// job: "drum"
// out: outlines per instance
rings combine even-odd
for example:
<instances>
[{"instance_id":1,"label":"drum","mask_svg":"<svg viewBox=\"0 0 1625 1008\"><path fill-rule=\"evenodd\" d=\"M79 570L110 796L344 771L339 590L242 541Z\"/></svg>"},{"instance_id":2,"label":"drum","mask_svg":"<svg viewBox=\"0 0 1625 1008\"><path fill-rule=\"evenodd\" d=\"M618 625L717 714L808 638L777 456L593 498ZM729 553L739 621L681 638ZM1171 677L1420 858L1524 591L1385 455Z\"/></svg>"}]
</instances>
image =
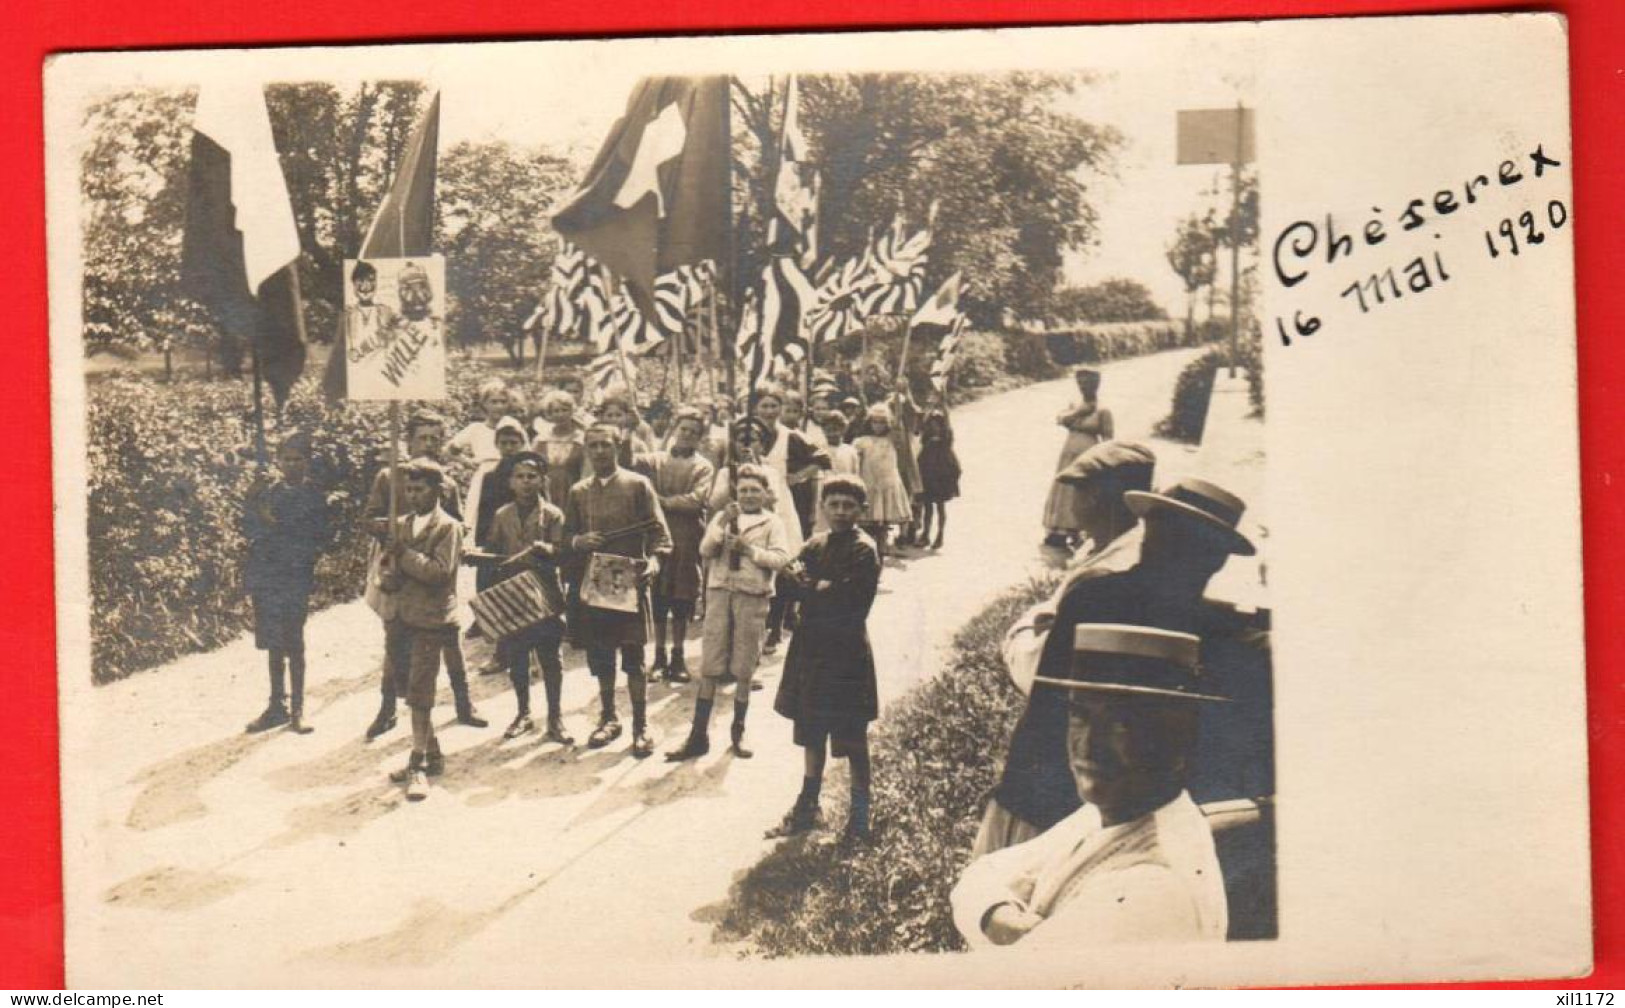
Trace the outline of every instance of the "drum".
<instances>
[{"instance_id":1,"label":"drum","mask_svg":"<svg viewBox=\"0 0 1625 1008\"><path fill-rule=\"evenodd\" d=\"M482 629L499 640L530 628L558 614L549 605L539 576L533 571L527 570L475 595L471 603L471 608Z\"/></svg>"}]
</instances>

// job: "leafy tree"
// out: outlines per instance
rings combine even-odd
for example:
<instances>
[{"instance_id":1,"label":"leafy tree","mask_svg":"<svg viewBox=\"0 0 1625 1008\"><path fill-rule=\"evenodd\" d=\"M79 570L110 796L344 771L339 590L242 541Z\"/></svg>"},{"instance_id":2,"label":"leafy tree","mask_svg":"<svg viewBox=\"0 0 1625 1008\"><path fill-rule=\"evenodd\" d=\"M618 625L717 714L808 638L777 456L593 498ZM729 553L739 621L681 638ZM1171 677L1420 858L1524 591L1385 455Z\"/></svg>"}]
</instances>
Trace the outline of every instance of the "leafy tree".
<instances>
[{"instance_id":1,"label":"leafy tree","mask_svg":"<svg viewBox=\"0 0 1625 1008\"><path fill-rule=\"evenodd\" d=\"M1130 322L1166 318L1166 313L1155 301L1149 289L1139 281L1123 278L1112 278L1090 286L1061 288L1053 297L1051 311L1054 316L1067 322L1096 323Z\"/></svg>"},{"instance_id":2,"label":"leafy tree","mask_svg":"<svg viewBox=\"0 0 1625 1008\"><path fill-rule=\"evenodd\" d=\"M437 245L448 258L449 332L463 345L494 338L504 343L516 362L522 357L521 325L543 293L557 246L551 229L543 226L550 209L575 181L575 169L565 160L543 152L527 151L501 141L458 144L441 156L439 167L439 231Z\"/></svg>"},{"instance_id":3,"label":"leafy tree","mask_svg":"<svg viewBox=\"0 0 1625 1008\"><path fill-rule=\"evenodd\" d=\"M88 353L117 348L162 352L166 354L203 331L197 306L182 301L179 288L182 229L184 222L190 131L195 91L143 88L114 93L92 104L86 116L87 145L81 159L81 193L84 210L83 247L83 336Z\"/></svg>"},{"instance_id":4,"label":"leafy tree","mask_svg":"<svg viewBox=\"0 0 1625 1008\"><path fill-rule=\"evenodd\" d=\"M1015 73L1007 74L873 74L800 77L801 123L823 181L819 221L820 255L838 260L861 254L872 233L901 212L912 228L924 225L931 204L938 204L927 286L960 269L965 280L961 304L977 325L999 325L1006 309L1026 318L1040 315L1060 277L1064 252L1096 240L1096 212L1087 195L1086 178L1109 168L1120 137L1109 128L1090 124L1057 109L1057 100L1089 82L1084 75ZM759 152L772 149L782 114L782 94L763 86L735 93L735 107L745 124L743 142L736 133L736 156L744 147L744 212L757 215L771 192L772 165ZM740 237L758 243L764 228L750 225ZM751 252L741 252L749 276Z\"/></svg>"},{"instance_id":5,"label":"leafy tree","mask_svg":"<svg viewBox=\"0 0 1625 1008\"><path fill-rule=\"evenodd\" d=\"M1195 297L1200 290L1213 284L1217 270L1215 228L1212 210L1205 215L1191 214L1177 224L1175 235L1165 252L1169 265L1181 280L1187 295L1186 331L1188 336L1194 326Z\"/></svg>"},{"instance_id":6,"label":"leafy tree","mask_svg":"<svg viewBox=\"0 0 1625 1008\"><path fill-rule=\"evenodd\" d=\"M265 89L273 131L304 251L303 270L308 332L313 339L331 339L343 300L343 259L357 255L366 230L391 183L412 129L428 99L424 84L412 81L365 82L347 91L326 82L278 83Z\"/></svg>"}]
</instances>

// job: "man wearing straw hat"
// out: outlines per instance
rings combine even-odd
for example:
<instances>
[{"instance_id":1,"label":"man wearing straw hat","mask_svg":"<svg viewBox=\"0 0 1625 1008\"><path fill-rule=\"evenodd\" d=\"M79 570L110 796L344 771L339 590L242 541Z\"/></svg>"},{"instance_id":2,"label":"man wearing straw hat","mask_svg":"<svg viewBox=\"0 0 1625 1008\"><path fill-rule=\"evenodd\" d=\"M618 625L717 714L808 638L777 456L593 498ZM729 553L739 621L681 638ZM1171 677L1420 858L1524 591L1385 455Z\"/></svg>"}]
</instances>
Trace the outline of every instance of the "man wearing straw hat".
<instances>
[{"instance_id":1,"label":"man wearing straw hat","mask_svg":"<svg viewBox=\"0 0 1625 1008\"><path fill-rule=\"evenodd\" d=\"M1192 634L1121 624L1077 624L1068 635L1069 667L1035 679L1034 692L1055 693L1067 707L1067 760L1083 806L1037 838L977 859L968 867L951 896L956 926L972 949L1020 944L1022 948L1074 949L1084 944L1223 940L1228 924L1224 884L1208 823L1186 790L1201 704L1222 701L1203 680L1198 663L1200 639Z\"/></svg>"},{"instance_id":2,"label":"man wearing straw hat","mask_svg":"<svg viewBox=\"0 0 1625 1008\"><path fill-rule=\"evenodd\" d=\"M1186 478L1159 494L1137 489L1121 492L1122 503L1142 520L1144 531L1138 562L1124 571L1105 564L1071 574L1057 601L1053 623L1039 657L1036 675L1056 678L1071 664L1071 630L1080 623L1118 623L1200 634L1209 618L1202 600L1209 582L1232 555L1253 555L1254 545L1235 529L1246 507L1240 499L1206 480ZM1065 753L1066 717L1063 700L1052 692L1034 690L1011 738L1003 769L972 854L986 854L1029 839L1070 815L1080 803Z\"/></svg>"}]
</instances>

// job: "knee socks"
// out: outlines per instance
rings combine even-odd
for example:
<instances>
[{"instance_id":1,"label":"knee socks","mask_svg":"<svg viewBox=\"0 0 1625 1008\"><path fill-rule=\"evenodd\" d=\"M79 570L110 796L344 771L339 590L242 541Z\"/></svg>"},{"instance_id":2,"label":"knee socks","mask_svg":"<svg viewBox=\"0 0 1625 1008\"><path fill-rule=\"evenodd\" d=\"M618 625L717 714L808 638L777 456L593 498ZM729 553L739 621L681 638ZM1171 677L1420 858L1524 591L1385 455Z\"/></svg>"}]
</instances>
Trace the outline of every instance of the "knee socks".
<instances>
[{"instance_id":1,"label":"knee socks","mask_svg":"<svg viewBox=\"0 0 1625 1008\"><path fill-rule=\"evenodd\" d=\"M268 651L269 659L270 703L273 706L282 706L285 701L285 659L283 650L273 648Z\"/></svg>"}]
</instances>

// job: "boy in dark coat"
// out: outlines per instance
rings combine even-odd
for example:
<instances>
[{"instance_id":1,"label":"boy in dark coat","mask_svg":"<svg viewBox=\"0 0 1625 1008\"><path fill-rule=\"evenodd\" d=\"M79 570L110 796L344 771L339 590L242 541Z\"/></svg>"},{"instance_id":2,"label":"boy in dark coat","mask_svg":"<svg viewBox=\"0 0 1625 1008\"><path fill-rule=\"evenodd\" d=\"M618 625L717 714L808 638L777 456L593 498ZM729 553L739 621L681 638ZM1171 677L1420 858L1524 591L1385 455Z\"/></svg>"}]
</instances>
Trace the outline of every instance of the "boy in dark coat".
<instances>
[{"instance_id":1,"label":"boy in dark coat","mask_svg":"<svg viewBox=\"0 0 1625 1008\"><path fill-rule=\"evenodd\" d=\"M792 640L774 706L776 711L794 722L794 742L804 748L805 773L801 794L778 827L768 833L769 838L801 834L817 827L826 745L836 758L849 758L851 770L851 806L845 834L853 840L868 837L871 777L866 727L878 714L876 671L865 624L876 593L881 567L878 547L856 524L867 502L867 488L856 476L829 476L820 489L820 504L830 529L808 540L789 571L802 599L801 629Z\"/></svg>"},{"instance_id":2,"label":"boy in dark coat","mask_svg":"<svg viewBox=\"0 0 1625 1008\"><path fill-rule=\"evenodd\" d=\"M243 529L249 548L244 580L253 604L256 646L269 655L270 697L266 710L245 728L248 733L262 732L286 723L294 733L307 734L312 730L302 720L305 673L304 629L315 562L329 534L326 498L308 482L311 446L309 436L295 433L283 442L276 455L283 479L271 483L263 473L256 477L244 503Z\"/></svg>"}]
</instances>

